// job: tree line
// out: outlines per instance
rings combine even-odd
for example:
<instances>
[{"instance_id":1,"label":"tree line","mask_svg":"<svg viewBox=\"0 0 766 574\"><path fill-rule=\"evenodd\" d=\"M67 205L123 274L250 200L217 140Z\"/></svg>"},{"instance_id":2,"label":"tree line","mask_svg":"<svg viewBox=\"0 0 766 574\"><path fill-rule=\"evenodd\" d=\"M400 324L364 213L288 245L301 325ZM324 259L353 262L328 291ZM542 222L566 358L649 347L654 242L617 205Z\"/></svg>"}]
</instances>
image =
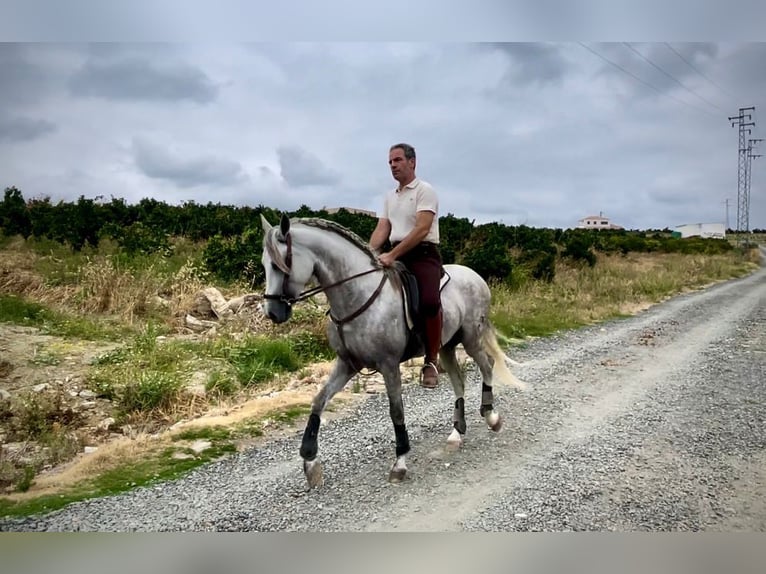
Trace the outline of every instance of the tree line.
<instances>
[{"instance_id":1,"label":"tree line","mask_svg":"<svg viewBox=\"0 0 766 574\"><path fill-rule=\"evenodd\" d=\"M376 218L363 213L353 213L343 209L331 214L324 210L314 210L304 205L294 211L281 211L261 205L256 207L224 205L210 202L203 204L190 201L174 206L148 197L132 205L118 197L105 202L102 198L90 199L81 196L75 201L54 203L48 198L26 199L17 187L8 187L0 204L0 231L3 235L52 240L67 245L75 252L87 246L96 247L103 238L112 238L129 255L171 252L174 236L204 243L202 258L207 269L223 281L246 280L254 285L262 283L263 273L260 264L262 234L260 214L275 224L283 213L291 217L320 217L334 221L350 229L366 240L375 228ZM470 266L486 279L513 282L529 279L551 281L555 277L556 263L565 260L593 266L597 261L596 253L662 252L719 253L735 248L726 240L695 238L672 238L670 230L613 230L538 228L524 225L510 226L496 222L482 224L450 214L439 217L442 255L445 263L457 262Z\"/></svg>"}]
</instances>

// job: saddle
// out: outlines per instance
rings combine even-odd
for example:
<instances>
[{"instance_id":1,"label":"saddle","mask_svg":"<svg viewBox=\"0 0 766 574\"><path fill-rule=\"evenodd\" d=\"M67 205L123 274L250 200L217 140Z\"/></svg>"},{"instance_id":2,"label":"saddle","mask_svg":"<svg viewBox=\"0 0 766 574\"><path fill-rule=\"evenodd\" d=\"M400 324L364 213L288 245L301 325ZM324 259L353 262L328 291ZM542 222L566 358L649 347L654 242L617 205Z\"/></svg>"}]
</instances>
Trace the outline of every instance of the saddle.
<instances>
[{"instance_id":1,"label":"saddle","mask_svg":"<svg viewBox=\"0 0 766 574\"><path fill-rule=\"evenodd\" d=\"M403 310L408 333L408 341L401 361L403 362L415 356L423 355L424 349L423 344L422 321L420 320L419 297L419 290L417 280L414 274L402 266L397 269L401 285L401 289L403 300ZM449 281L450 277L442 266L441 273L440 292L444 287ZM444 280L445 275L448 277Z\"/></svg>"}]
</instances>

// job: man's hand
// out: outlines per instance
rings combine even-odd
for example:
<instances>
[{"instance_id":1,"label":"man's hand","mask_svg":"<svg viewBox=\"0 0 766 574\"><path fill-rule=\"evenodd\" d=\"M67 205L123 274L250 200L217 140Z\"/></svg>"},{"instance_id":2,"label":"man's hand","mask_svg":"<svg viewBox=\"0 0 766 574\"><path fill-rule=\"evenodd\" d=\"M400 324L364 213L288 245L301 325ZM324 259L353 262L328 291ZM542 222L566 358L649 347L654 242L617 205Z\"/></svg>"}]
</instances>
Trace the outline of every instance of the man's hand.
<instances>
[{"instance_id":1,"label":"man's hand","mask_svg":"<svg viewBox=\"0 0 766 574\"><path fill-rule=\"evenodd\" d=\"M389 252L381 254L378 258L378 260L383 266L388 267L392 266L397 259Z\"/></svg>"}]
</instances>

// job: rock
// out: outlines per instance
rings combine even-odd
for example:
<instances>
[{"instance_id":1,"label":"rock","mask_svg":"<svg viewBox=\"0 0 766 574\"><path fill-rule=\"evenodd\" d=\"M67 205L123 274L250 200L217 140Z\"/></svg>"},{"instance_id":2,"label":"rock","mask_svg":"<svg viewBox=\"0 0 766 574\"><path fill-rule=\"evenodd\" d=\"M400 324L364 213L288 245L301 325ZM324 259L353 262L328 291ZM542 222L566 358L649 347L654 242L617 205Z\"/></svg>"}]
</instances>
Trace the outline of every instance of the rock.
<instances>
[{"instance_id":1,"label":"rock","mask_svg":"<svg viewBox=\"0 0 766 574\"><path fill-rule=\"evenodd\" d=\"M79 392L79 397L86 399L95 399L97 395L96 393L90 390L83 390Z\"/></svg>"},{"instance_id":2,"label":"rock","mask_svg":"<svg viewBox=\"0 0 766 574\"><path fill-rule=\"evenodd\" d=\"M171 306L171 301L162 297L158 296L153 297L153 302L158 306L167 308Z\"/></svg>"},{"instance_id":3,"label":"rock","mask_svg":"<svg viewBox=\"0 0 766 574\"><path fill-rule=\"evenodd\" d=\"M84 453L86 454L90 454L95 453L98 449L98 447L92 446L85 446L84 449Z\"/></svg>"},{"instance_id":4,"label":"rock","mask_svg":"<svg viewBox=\"0 0 766 574\"><path fill-rule=\"evenodd\" d=\"M231 316L233 312L224 296L216 288L210 287L199 292L196 297L194 307L190 310L190 314L203 319L223 319Z\"/></svg>"},{"instance_id":5,"label":"rock","mask_svg":"<svg viewBox=\"0 0 766 574\"><path fill-rule=\"evenodd\" d=\"M199 332L203 332L208 330L217 325L212 321L202 320L195 317L189 314L187 314L185 319L185 323L187 327L194 331Z\"/></svg>"},{"instance_id":6,"label":"rock","mask_svg":"<svg viewBox=\"0 0 766 574\"><path fill-rule=\"evenodd\" d=\"M262 295L257 293L251 293L231 299L227 304L227 309L234 313L238 313L242 308L252 306L259 303L262 299Z\"/></svg>"},{"instance_id":7,"label":"rock","mask_svg":"<svg viewBox=\"0 0 766 574\"><path fill-rule=\"evenodd\" d=\"M212 443L209 441L200 439L194 442L190 447L194 452L198 454L211 447Z\"/></svg>"},{"instance_id":8,"label":"rock","mask_svg":"<svg viewBox=\"0 0 766 574\"><path fill-rule=\"evenodd\" d=\"M172 456L173 459L181 460L185 460L194 458L194 456L190 454L181 452L174 452Z\"/></svg>"},{"instance_id":9,"label":"rock","mask_svg":"<svg viewBox=\"0 0 766 574\"><path fill-rule=\"evenodd\" d=\"M115 424L116 420L112 417L108 417L102 421L97 425L97 429L103 431L109 431L111 427Z\"/></svg>"},{"instance_id":10,"label":"rock","mask_svg":"<svg viewBox=\"0 0 766 574\"><path fill-rule=\"evenodd\" d=\"M186 383L185 387L186 391L193 395L202 397L206 396L206 384L208 375L204 372L199 371L192 374L191 380Z\"/></svg>"},{"instance_id":11,"label":"rock","mask_svg":"<svg viewBox=\"0 0 766 574\"><path fill-rule=\"evenodd\" d=\"M0 400L10 400L11 396L10 392L9 392L4 389L0 389Z\"/></svg>"},{"instance_id":12,"label":"rock","mask_svg":"<svg viewBox=\"0 0 766 574\"><path fill-rule=\"evenodd\" d=\"M228 303L224 296L216 289L211 287L203 290L202 294L210 303L213 312L219 319L223 319L233 314L233 311L228 307Z\"/></svg>"},{"instance_id":13,"label":"rock","mask_svg":"<svg viewBox=\"0 0 766 574\"><path fill-rule=\"evenodd\" d=\"M50 389L51 385L48 383L40 383L42 384L35 385L32 389L34 392L39 393L43 392Z\"/></svg>"}]
</instances>

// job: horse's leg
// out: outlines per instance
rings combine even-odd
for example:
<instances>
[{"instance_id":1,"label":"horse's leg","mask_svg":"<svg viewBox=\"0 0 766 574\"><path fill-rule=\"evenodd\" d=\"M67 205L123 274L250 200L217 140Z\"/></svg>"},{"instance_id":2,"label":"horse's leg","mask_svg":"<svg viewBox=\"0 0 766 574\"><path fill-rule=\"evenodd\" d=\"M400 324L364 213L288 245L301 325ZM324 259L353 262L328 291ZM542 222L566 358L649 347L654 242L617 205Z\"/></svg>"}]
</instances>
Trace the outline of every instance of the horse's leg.
<instances>
[{"instance_id":1,"label":"horse's leg","mask_svg":"<svg viewBox=\"0 0 766 574\"><path fill-rule=\"evenodd\" d=\"M447 440L447 448L450 450L456 450L462 445L463 437L466 432L465 407L464 395L465 385L465 378L458 364L455 351L457 350L453 344L440 348L440 358L443 368L447 371L454 390L455 400L453 414L453 429Z\"/></svg>"},{"instance_id":2,"label":"horse's leg","mask_svg":"<svg viewBox=\"0 0 766 574\"><path fill-rule=\"evenodd\" d=\"M384 379L389 400L390 416L394 427L396 443L396 459L389 473L389 482L399 482L403 480L407 472L405 456L410 450L409 436L406 429L402 396L401 373L400 373L399 363L383 366L380 371Z\"/></svg>"},{"instance_id":3,"label":"horse's leg","mask_svg":"<svg viewBox=\"0 0 766 574\"><path fill-rule=\"evenodd\" d=\"M320 417L330 399L342 389L355 373L354 369L345 361L338 358L327 380L313 399L311 411L304 433L300 449L300 454L304 461L303 468L309 487L312 488L322 483L323 477L321 463L317 460L318 444L318 434L320 423Z\"/></svg>"},{"instance_id":4,"label":"horse's leg","mask_svg":"<svg viewBox=\"0 0 766 574\"><path fill-rule=\"evenodd\" d=\"M482 394L480 411L480 415L484 417L485 421L490 429L496 432L500 430L502 426L502 419L495 409L493 404L494 400L492 385L492 380L493 360L487 352L478 344L472 344L466 347L466 351L475 361L479 369L482 376Z\"/></svg>"}]
</instances>

